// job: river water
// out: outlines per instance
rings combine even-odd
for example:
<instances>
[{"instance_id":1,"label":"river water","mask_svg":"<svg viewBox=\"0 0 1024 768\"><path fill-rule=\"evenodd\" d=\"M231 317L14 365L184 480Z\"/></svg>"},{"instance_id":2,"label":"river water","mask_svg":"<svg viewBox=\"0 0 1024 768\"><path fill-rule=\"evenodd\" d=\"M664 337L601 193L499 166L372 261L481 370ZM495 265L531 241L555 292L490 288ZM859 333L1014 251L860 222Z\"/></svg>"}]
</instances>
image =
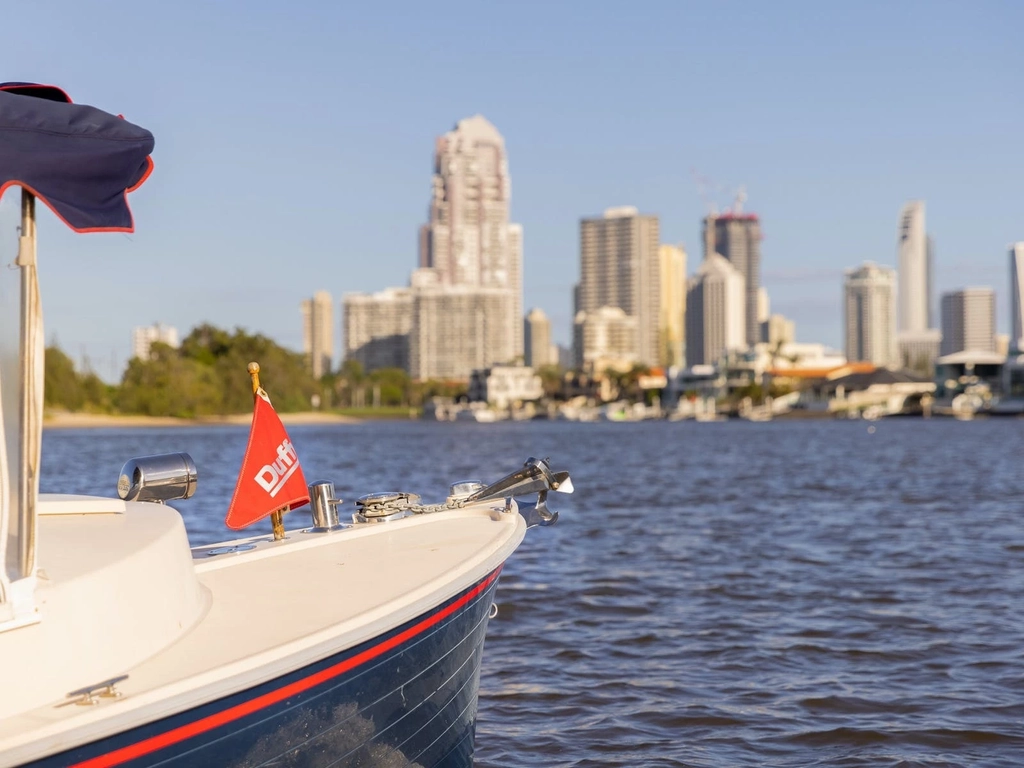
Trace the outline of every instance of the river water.
<instances>
[{"instance_id":1,"label":"river water","mask_svg":"<svg viewBox=\"0 0 1024 768\"><path fill-rule=\"evenodd\" d=\"M410 490L436 502L456 478L496 479L530 456L549 456L555 469L570 469L577 491L573 496L552 495L549 505L562 513L554 528L532 529L503 572L484 655L477 737L477 766L1024 766L1024 623L1019 602L1024 589L1024 420L933 420L856 421L590 424L540 422L487 424L390 422L288 428L310 480L331 479L344 499L379 490ZM245 448L246 427L46 431L42 491L114 494L118 468L130 456L180 450L192 453L201 474L197 497L179 504L195 545L230 537L221 522Z\"/></svg>"}]
</instances>

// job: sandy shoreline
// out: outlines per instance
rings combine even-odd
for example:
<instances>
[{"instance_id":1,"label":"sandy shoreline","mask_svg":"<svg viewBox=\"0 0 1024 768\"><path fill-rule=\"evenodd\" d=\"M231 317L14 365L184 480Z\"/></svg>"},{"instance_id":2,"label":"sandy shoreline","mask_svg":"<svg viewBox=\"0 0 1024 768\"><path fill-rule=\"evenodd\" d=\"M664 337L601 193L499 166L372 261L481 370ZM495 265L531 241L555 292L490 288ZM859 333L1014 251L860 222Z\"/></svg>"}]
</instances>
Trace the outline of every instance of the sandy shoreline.
<instances>
[{"instance_id":1,"label":"sandy shoreline","mask_svg":"<svg viewBox=\"0 0 1024 768\"><path fill-rule=\"evenodd\" d=\"M189 419L170 417L156 417L132 415L120 415L55 412L46 414L44 418L44 428L101 428L124 427L187 427L221 425L248 425L252 418L250 414L240 414ZM281 421L287 425L304 424L350 424L361 423L361 419L320 412L280 413Z\"/></svg>"}]
</instances>

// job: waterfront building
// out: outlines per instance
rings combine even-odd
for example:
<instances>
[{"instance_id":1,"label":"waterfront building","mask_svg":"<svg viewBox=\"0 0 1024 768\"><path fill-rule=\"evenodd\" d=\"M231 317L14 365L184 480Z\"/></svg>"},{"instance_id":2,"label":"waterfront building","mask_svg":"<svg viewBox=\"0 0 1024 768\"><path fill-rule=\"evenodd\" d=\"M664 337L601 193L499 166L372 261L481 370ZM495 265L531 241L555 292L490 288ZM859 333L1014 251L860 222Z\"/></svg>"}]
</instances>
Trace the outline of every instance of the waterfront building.
<instances>
[{"instance_id":1,"label":"waterfront building","mask_svg":"<svg viewBox=\"0 0 1024 768\"><path fill-rule=\"evenodd\" d=\"M696 274L688 280L686 306L686 352L688 365L716 364L728 352L745 349L747 345L746 336L746 313L748 295L743 274L720 254L710 254L701 264Z\"/></svg>"},{"instance_id":2,"label":"waterfront building","mask_svg":"<svg viewBox=\"0 0 1024 768\"><path fill-rule=\"evenodd\" d=\"M411 288L388 288L373 294L350 293L343 296L344 357L348 359L358 361L366 372L384 368L399 368L410 372L409 344L412 321L413 298Z\"/></svg>"},{"instance_id":3,"label":"waterfront building","mask_svg":"<svg viewBox=\"0 0 1024 768\"><path fill-rule=\"evenodd\" d=\"M514 404L539 400L544 396L541 379L530 366L493 366L472 371L468 388L467 397L470 402L485 402L496 408L505 409Z\"/></svg>"},{"instance_id":4,"label":"waterfront building","mask_svg":"<svg viewBox=\"0 0 1024 768\"><path fill-rule=\"evenodd\" d=\"M1010 338L1009 334L995 334L994 341L994 346L996 354L1004 357L1008 357L1010 353Z\"/></svg>"},{"instance_id":5,"label":"waterfront building","mask_svg":"<svg viewBox=\"0 0 1024 768\"><path fill-rule=\"evenodd\" d=\"M580 248L581 276L579 288L579 310L588 315L605 307L618 307L626 315L636 319L636 347L632 352L637 362L652 366L659 363L659 323L661 316L661 305L659 250L659 222L656 216L642 215L633 207L608 208L602 217L580 220Z\"/></svg>"},{"instance_id":6,"label":"waterfront building","mask_svg":"<svg viewBox=\"0 0 1024 768\"><path fill-rule=\"evenodd\" d=\"M773 347L783 344L793 343L795 339L795 322L780 314L768 315L767 320L761 321L761 341Z\"/></svg>"},{"instance_id":7,"label":"waterfront building","mask_svg":"<svg viewBox=\"0 0 1024 768\"><path fill-rule=\"evenodd\" d=\"M703 222L706 261L712 254L719 254L731 263L743 278L745 287L744 341L749 347L759 342L761 337L759 305L761 301L761 228L758 215L736 212L706 216Z\"/></svg>"},{"instance_id":8,"label":"waterfront building","mask_svg":"<svg viewBox=\"0 0 1024 768\"><path fill-rule=\"evenodd\" d=\"M686 292L686 267L687 255L683 246L663 245L659 246L660 280L661 297L660 306L661 315L659 323L659 364L664 367L681 366L684 361L684 339Z\"/></svg>"},{"instance_id":9,"label":"waterfront building","mask_svg":"<svg viewBox=\"0 0 1024 768\"><path fill-rule=\"evenodd\" d=\"M179 337L177 328L157 323L153 325L134 328L132 334L132 356L144 361L149 360L152 343L162 343L174 348L179 348Z\"/></svg>"},{"instance_id":10,"label":"waterfront building","mask_svg":"<svg viewBox=\"0 0 1024 768\"><path fill-rule=\"evenodd\" d=\"M525 365L537 368L547 365L557 364L557 353L551 342L551 324L545 313L540 308L534 308L527 315L524 322L524 335Z\"/></svg>"},{"instance_id":11,"label":"waterfront building","mask_svg":"<svg viewBox=\"0 0 1024 768\"><path fill-rule=\"evenodd\" d=\"M454 129L436 140L429 220L420 230L420 267L434 269L441 285L508 291L509 297L502 332L508 335L514 356L523 354L522 298L522 227L510 222L510 180L504 140L493 124L479 114L459 121ZM428 345L440 342L424 339Z\"/></svg>"},{"instance_id":12,"label":"waterfront building","mask_svg":"<svg viewBox=\"0 0 1024 768\"><path fill-rule=\"evenodd\" d=\"M558 366L564 370L568 370L574 367L575 361L575 357L573 345L566 346L559 344L555 345L557 352L557 360Z\"/></svg>"},{"instance_id":13,"label":"waterfront building","mask_svg":"<svg viewBox=\"0 0 1024 768\"><path fill-rule=\"evenodd\" d=\"M941 353L943 357L962 352L995 352L995 300L994 291L987 287L974 287L946 293L941 297L941 312L942 332Z\"/></svg>"},{"instance_id":14,"label":"waterfront building","mask_svg":"<svg viewBox=\"0 0 1024 768\"><path fill-rule=\"evenodd\" d=\"M1009 344L1011 353L1016 355L1024 354L1024 242L1017 242L1011 246L1009 254L1010 258L1010 297L1011 315L1010 338Z\"/></svg>"},{"instance_id":15,"label":"waterfront building","mask_svg":"<svg viewBox=\"0 0 1024 768\"><path fill-rule=\"evenodd\" d=\"M333 340L333 303L331 295L325 291L317 291L311 299L303 300L300 307L303 321L303 351L306 356L307 364L314 378L318 379L332 370L334 341Z\"/></svg>"},{"instance_id":16,"label":"waterfront building","mask_svg":"<svg viewBox=\"0 0 1024 768\"><path fill-rule=\"evenodd\" d=\"M637 351L638 323L636 317L629 315L620 307L605 306L591 311L581 311L574 317L574 337L575 367L597 373L602 373L609 368L626 371L639 362Z\"/></svg>"},{"instance_id":17,"label":"waterfront building","mask_svg":"<svg viewBox=\"0 0 1024 768\"><path fill-rule=\"evenodd\" d=\"M869 362L878 366L898 366L898 357L896 343L896 309L895 294L896 274L894 270L868 262L859 268L846 271L844 279L844 308L845 354L850 362Z\"/></svg>"},{"instance_id":18,"label":"waterfront building","mask_svg":"<svg viewBox=\"0 0 1024 768\"><path fill-rule=\"evenodd\" d=\"M898 335L898 356L900 365L904 368L926 374L932 373L941 350L942 332L937 329L927 329L922 331L907 331Z\"/></svg>"},{"instance_id":19,"label":"waterfront building","mask_svg":"<svg viewBox=\"0 0 1024 768\"><path fill-rule=\"evenodd\" d=\"M517 356L514 337L508 333L507 317L513 298L510 291L499 288L444 284L434 269L419 269L412 276L412 324L409 343L410 371L412 378L419 380L437 379L455 381L468 381L473 370L513 362Z\"/></svg>"}]
</instances>

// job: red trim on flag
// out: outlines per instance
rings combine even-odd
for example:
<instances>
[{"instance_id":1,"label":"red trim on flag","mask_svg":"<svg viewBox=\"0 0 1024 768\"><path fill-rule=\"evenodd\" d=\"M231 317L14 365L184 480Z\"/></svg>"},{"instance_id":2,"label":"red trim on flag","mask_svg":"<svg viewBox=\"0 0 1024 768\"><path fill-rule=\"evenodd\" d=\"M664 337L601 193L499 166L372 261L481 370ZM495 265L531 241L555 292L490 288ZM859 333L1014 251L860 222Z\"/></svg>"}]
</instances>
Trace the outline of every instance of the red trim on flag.
<instances>
[{"instance_id":1,"label":"red trim on flag","mask_svg":"<svg viewBox=\"0 0 1024 768\"><path fill-rule=\"evenodd\" d=\"M240 719L339 676L366 663L412 639L459 610L487 589L499 576L503 566L499 567L488 576L456 601L400 633L358 654L313 674L272 691L209 716L117 750L74 764L69 768L109 768L157 751Z\"/></svg>"},{"instance_id":2,"label":"red trim on flag","mask_svg":"<svg viewBox=\"0 0 1024 768\"><path fill-rule=\"evenodd\" d=\"M0 198L10 186L18 186L28 191L44 204L58 219L75 232L80 233L134 233L134 218L127 198L127 194L136 190L148 179L154 168L154 164L151 157L147 156L147 168L138 182L124 192L125 198L124 202L132 224L126 227L95 227L77 228L65 219L47 199L27 183L17 180L11 180L0 186Z\"/></svg>"}]
</instances>

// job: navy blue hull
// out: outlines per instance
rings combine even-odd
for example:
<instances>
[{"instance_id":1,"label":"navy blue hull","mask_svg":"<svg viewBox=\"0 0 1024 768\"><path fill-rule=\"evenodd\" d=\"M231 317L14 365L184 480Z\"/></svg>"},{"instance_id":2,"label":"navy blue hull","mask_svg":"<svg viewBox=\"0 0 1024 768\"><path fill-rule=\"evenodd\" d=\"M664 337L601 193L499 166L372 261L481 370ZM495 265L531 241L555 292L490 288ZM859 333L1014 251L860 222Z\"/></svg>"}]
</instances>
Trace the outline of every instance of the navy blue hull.
<instances>
[{"instance_id":1,"label":"navy blue hull","mask_svg":"<svg viewBox=\"0 0 1024 768\"><path fill-rule=\"evenodd\" d=\"M480 664L487 621L498 574L497 570L475 586L420 617L377 638L266 683L179 714L30 764L34 768L118 766L184 768L254 768L265 765L293 768L335 768L416 766L454 768L472 765Z\"/></svg>"}]
</instances>

